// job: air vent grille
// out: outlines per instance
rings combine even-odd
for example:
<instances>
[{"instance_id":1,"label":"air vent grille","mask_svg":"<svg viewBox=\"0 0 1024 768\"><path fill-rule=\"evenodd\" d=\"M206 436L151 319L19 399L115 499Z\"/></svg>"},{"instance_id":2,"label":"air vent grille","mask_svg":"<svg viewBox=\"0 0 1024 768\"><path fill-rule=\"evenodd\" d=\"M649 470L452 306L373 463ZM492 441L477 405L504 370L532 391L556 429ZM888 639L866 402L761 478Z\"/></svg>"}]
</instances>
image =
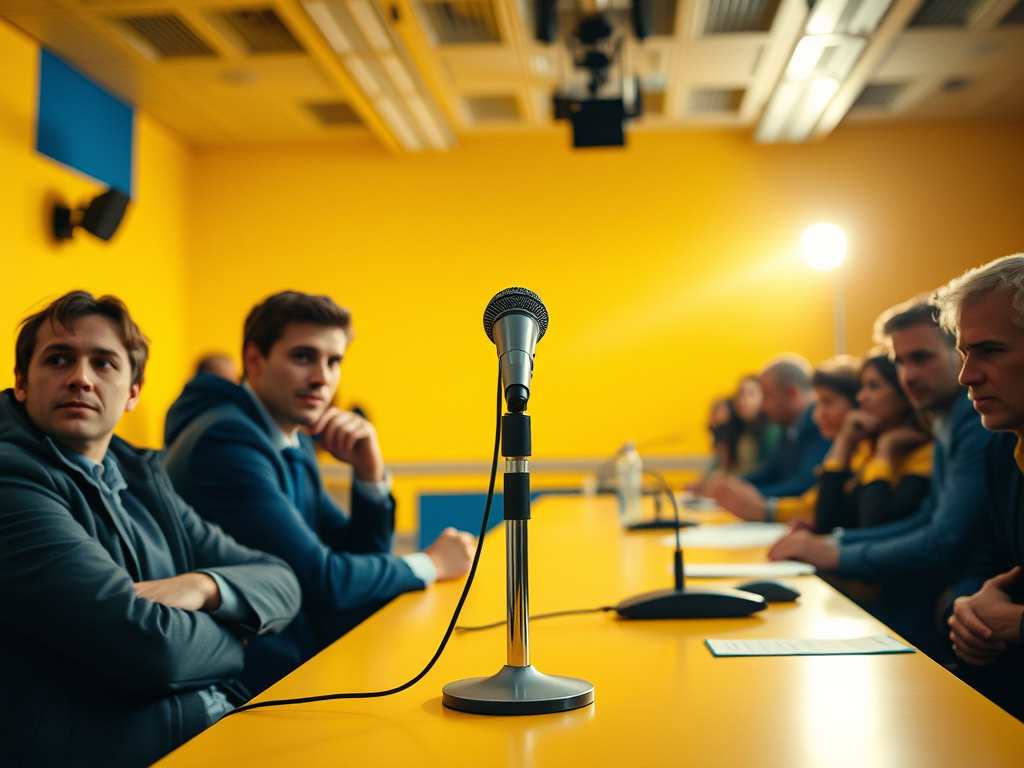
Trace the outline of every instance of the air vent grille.
<instances>
[{"instance_id":1,"label":"air vent grille","mask_svg":"<svg viewBox=\"0 0 1024 768\"><path fill-rule=\"evenodd\" d=\"M1019 0L1003 18L1000 23L1000 26L1017 25L1024 25L1024 0Z\"/></svg>"},{"instance_id":2,"label":"air vent grille","mask_svg":"<svg viewBox=\"0 0 1024 768\"><path fill-rule=\"evenodd\" d=\"M677 4L677 0L652 0L652 34L656 36L674 36Z\"/></svg>"},{"instance_id":3,"label":"air vent grille","mask_svg":"<svg viewBox=\"0 0 1024 768\"><path fill-rule=\"evenodd\" d=\"M519 120L521 116L518 101L515 96L481 96L479 97L466 97L465 102L474 122L508 121Z\"/></svg>"},{"instance_id":4,"label":"air vent grille","mask_svg":"<svg viewBox=\"0 0 1024 768\"><path fill-rule=\"evenodd\" d=\"M866 109L890 109L895 101L907 89L907 83L887 83L883 84L867 84L851 107L851 110Z\"/></svg>"},{"instance_id":5,"label":"air vent grille","mask_svg":"<svg viewBox=\"0 0 1024 768\"><path fill-rule=\"evenodd\" d=\"M704 35L746 32L765 32L770 30L781 0L710 0L704 27Z\"/></svg>"},{"instance_id":6,"label":"air vent grille","mask_svg":"<svg viewBox=\"0 0 1024 768\"><path fill-rule=\"evenodd\" d=\"M690 92L688 103L688 113L693 115L706 114L718 114L734 112L738 111L745 93L745 89L695 89Z\"/></svg>"},{"instance_id":7,"label":"air vent grille","mask_svg":"<svg viewBox=\"0 0 1024 768\"><path fill-rule=\"evenodd\" d=\"M159 15L118 17L115 21L128 29L130 33L151 49L159 58L194 57L216 56L217 52L192 30L181 18L174 14L162 14Z\"/></svg>"},{"instance_id":8,"label":"air vent grille","mask_svg":"<svg viewBox=\"0 0 1024 768\"><path fill-rule=\"evenodd\" d=\"M244 9L222 11L214 14L239 40L249 54L265 54L302 52L302 47L275 12L270 8Z\"/></svg>"},{"instance_id":9,"label":"air vent grille","mask_svg":"<svg viewBox=\"0 0 1024 768\"><path fill-rule=\"evenodd\" d=\"M907 27L965 27L972 12L981 0L925 0L925 1Z\"/></svg>"},{"instance_id":10,"label":"air vent grille","mask_svg":"<svg viewBox=\"0 0 1024 768\"><path fill-rule=\"evenodd\" d=\"M450 0L446 2L426 2L418 4L437 45L479 44L500 42L501 39L491 0Z\"/></svg>"},{"instance_id":11,"label":"air vent grille","mask_svg":"<svg viewBox=\"0 0 1024 768\"><path fill-rule=\"evenodd\" d=\"M972 79L961 77L956 77L945 80L940 86L940 90L947 93L954 93L962 91L970 87L973 83Z\"/></svg>"},{"instance_id":12,"label":"air vent grille","mask_svg":"<svg viewBox=\"0 0 1024 768\"><path fill-rule=\"evenodd\" d=\"M361 125L362 121L349 104L341 102L306 103L305 108L325 127Z\"/></svg>"}]
</instances>

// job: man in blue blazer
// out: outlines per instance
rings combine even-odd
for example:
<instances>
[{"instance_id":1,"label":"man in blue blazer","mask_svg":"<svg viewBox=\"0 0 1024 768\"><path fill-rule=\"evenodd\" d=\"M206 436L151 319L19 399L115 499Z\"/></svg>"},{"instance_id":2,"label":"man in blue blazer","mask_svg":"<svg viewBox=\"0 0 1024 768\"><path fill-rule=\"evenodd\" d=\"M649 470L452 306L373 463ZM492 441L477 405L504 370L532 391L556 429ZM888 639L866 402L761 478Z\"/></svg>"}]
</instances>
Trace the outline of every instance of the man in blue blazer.
<instances>
[{"instance_id":1,"label":"man in blue blazer","mask_svg":"<svg viewBox=\"0 0 1024 768\"><path fill-rule=\"evenodd\" d=\"M74 290L23 322L16 344L15 387L0 394L0 716L0 766L147 766L199 732L248 697L234 680L242 670L245 638L281 631L299 609L299 587L292 572L279 559L241 546L197 515L173 491L155 452L137 449L112 434L122 415L139 400L148 350L146 341L119 299Z\"/></svg>"},{"instance_id":2,"label":"man in blue blazer","mask_svg":"<svg viewBox=\"0 0 1024 768\"><path fill-rule=\"evenodd\" d=\"M186 387L167 415L165 467L177 490L201 514L247 545L279 556L292 566L302 586L303 608L288 630L273 638L259 638L248 644L243 682L256 693L304 662L400 593L423 588L435 580L456 578L469 571L475 540L470 534L448 529L425 551L398 558L390 554L395 508L375 429L364 417L330 406L340 381L340 366L351 337L349 313L327 297L287 291L271 296L251 311L244 325L243 354L244 381L241 385L201 372ZM314 439L320 448L353 467L351 514L345 515L325 492L316 460Z\"/></svg>"},{"instance_id":3,"label":"man in blue blazer","mask_svg":"<svg viewBox=\"0 0 1024 768\"><path fill-rule=\"evenodd\" d=\"M929 493L916 513L901 520L869 528L818 535L805 530L792 532L774 545L769 554L772 559L793 559L809 562L822 571L837 572L840 577L880 583L882 600L863 606L929 655L943 656L935 625L938 597L962 572L980 535L987 511L983 454L989 438L958 379L961 361L953 337L938 326L935 305L923 301L894 308L884 322L883 331L899 369L900 382L914 406L929 416L935 438L933 474Z\"/></svg>"},{"instance_id":4,"label":"man in blue blazer","mask_svg":"<svg viewBox=\"0 0 1024 768\"><path fill-rule=\"evenodd\" d=\"M985 464L990 511L978 549L964 578L954 588L949 626L954 652L962 663L958 675L1024 721L1024 576L1021 571L1024 564L1024 438L1024 254L998 259L955 280L937 294L945 327L957 334L963 365L959 382L969 388L971 399L986 429L997 431L986 452Z\"/></svg>"}]
</instances>

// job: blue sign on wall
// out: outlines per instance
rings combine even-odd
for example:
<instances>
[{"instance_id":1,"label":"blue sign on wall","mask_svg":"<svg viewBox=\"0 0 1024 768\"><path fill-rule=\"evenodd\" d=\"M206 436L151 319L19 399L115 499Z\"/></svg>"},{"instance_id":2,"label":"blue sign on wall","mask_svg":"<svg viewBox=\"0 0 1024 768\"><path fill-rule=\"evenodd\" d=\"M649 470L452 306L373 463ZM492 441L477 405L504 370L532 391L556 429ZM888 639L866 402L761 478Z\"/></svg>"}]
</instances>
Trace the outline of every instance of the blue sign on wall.
<instances>
[{"instance_id":1,"label":"blue sign on wall","mask_svg":"<svg viewBox=\"0 0 1024 768\"><path fill-rule=\"evenodd\" d=\"M80 171L110 186L130 194L132 189L133 125L133 108L94 83L47 51L41 49L36 147L39 152Z\"/></svg>"}]
</instances>

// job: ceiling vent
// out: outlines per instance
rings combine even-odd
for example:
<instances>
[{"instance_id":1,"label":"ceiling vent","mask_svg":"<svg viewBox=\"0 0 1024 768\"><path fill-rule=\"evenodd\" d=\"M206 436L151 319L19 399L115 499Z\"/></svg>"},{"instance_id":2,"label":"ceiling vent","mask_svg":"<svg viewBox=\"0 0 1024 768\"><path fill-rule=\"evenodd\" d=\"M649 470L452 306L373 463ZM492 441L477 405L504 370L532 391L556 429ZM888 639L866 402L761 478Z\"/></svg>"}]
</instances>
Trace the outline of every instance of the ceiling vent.
<instances>
[{"instance_id":1,"label":"ceiling vent","mask_svg":"<svg viewBox=\"0 0 1024 768\"><path fill-rule=\"evenodd\" d=\"M677 0L652 0L652 35L657 36L673 36L675 32L675 27L677 4Z\"/></svg>"},{"instance_id":2,"label":"ceiling vent","mask_svg":"<svg viewBox=\"0 0 1024 768\"><path fill-rule=\"evenodd\" d=\"M512 121L519 120L521 116L518 101L515 96L482 96L480 97L466 97L465 102L474 122Z\"/></svg>"},{"instance_id":3,"label":"ceiling vent","mask_svg":"<svg viewBox=\"0 0 1024 768\"><path fill-rule=\"evenodd\" d=\"M422 16L436 45L451 45L490 43L502 42L492 4L489 0L450 0L446 2L424 2L419 4Z\"/></svg>"},{"instance_id":4,"label":"ceiling vent","mask_svg":"<svg viewBox=\"0 0 1024 768\"><path fill-rule=\"evenodd\" d=\"M749 32L769 32L781 0L709 0L703 34L708 35Z\"/></svg>"},{"instance_id":5,"label":"ceiling vent","mask_svg":"<svg viewBox=\"0 0 1024 768\"><path fill-rule=\"evenodd\" d=\"M855 102L851 105L851 110L866 109L878 109L887 110L891 109L893 104L906 89L908 85L907 83L887 83L883 84L868 84L861 92Z\"/></svg>"},{"instance_id":6,"label":"ceiling vent","mask_svg":"<svg viewBox=\"0 0 1024 768\"><path fill-rule=\"evenodd\" d=\"M1003 18L1000 23L1000 26L1019 25L1024 25L1024 0L1019 0Z\"/></svg>"},{"instance_id":7,"label":"ceiling vent","mask_svg":"<svg viewBox=\"0 0 1024 768\"><path fill-rule=\"evenodd\" d=\"M926 0L924 2L908 25L909 28L935 27L966 27L972 12L981 0Z\"/></svg>"},{"instance_id":8,"label":"ceiling vent","mask_svg":"<svg viewBox=\"0 0 1024 768\"><path fill-rule=\"evenodd\" d=\"M362 121L349 104L342 102L325 102L321 103L310 103L303 106L325 127L331 127L361 125Z\"/></svg>"},{"instance_id":9,"label":"ceiling vent","mask_svg":"<svg viewBox=\"0 0 1024 768\"><path fill-rule=\"evenodd\" d=\"M745 89L696 89L689 92L688 113L692 115L729 113L738 111L745 93Z\"/></svg>"},{"instance_id":10,"label":"ceiling vent","mask_svg":"<svg viewBox=\"0 0 1024 768\"><path fill-rule=\"evenodd\" d=\"M973 82L971 79L962 77L956 77L945 80L940 86L940 90L947 93L954 93L962 91L971 86Z\"/></svg>"},{"instance_id":11,"label":"ceiling vent","mask_svg":"<svg viewBox=\"0 0 1024 768\"><path fill-rule=\"evenodd\" d=\"M210 15L234 38L240 43L242 47L249 55L303 52L302 47L275 12L268 7L258 9L239 9L220 11Z\"/></svg>"},{"instance_id":12,"label":"ceiling vent","mask_svg":"<svg viewBox=\"0 0 1024 768\"><path fill-rule=\"evenodd\" d=\"M133 38L147 48L157 58L201 57L216 56L217 52L192 30L181 18L174 14L161 14L157 15L119 17L114 20L129 32Z\"/></svg>"}]
</instances>

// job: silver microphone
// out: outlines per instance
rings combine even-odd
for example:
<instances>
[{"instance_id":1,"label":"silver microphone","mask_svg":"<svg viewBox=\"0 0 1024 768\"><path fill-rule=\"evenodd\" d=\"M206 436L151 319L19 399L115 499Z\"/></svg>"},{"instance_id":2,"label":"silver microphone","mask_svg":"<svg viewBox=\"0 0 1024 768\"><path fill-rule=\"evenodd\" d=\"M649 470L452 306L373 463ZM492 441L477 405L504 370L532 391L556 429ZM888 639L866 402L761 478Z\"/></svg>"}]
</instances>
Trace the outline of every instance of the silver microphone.
<instances>
[{"instance_id":1,"label":"silver microphone","mask_svg":"<svg viewBox=\"0 0 1024 768\"><path fill-rule=\"evenodd\" d=\"M502 382L508 411L518 413L525 410L529 396L533 365L534 351L537 343L545 334L548 324L548 313L543 303L537 295L525 288L513 287L504 290L495 295L488 304L484 314L484 327L489 339L496 344L500 365Z\"/></svg>"}]
</instances>

